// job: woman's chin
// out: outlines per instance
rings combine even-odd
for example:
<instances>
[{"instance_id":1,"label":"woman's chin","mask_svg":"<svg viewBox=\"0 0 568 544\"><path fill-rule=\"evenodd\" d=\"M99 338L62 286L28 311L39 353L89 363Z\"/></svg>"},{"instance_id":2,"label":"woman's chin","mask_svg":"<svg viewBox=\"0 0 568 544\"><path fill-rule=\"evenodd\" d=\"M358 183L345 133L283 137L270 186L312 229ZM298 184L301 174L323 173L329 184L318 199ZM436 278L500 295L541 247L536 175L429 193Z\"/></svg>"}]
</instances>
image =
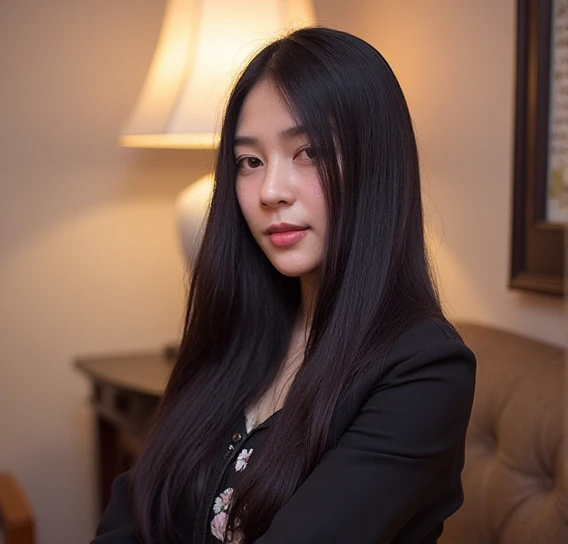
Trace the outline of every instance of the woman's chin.
<instances>
[{"instance_id":1,"label":"woman's chin","mask_svg":"<svg viewBox=\"0 0 568 544\"><path fill-rule=\"evenodd\" d=\"M299 264L291 264L271 261L273 266L279 272L285 276L293 278L300 278L308 275L314 272L318 265L307 264L303 265Z\"/></svg>"}]
</instances>

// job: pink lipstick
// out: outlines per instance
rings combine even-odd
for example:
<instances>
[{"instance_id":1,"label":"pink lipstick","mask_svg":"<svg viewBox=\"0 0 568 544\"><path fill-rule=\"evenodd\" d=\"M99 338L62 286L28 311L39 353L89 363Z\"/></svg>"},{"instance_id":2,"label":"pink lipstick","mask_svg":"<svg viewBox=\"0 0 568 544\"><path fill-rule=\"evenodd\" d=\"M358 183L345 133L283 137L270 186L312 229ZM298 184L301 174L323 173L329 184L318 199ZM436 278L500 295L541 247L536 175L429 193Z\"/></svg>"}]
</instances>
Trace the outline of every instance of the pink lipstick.
<instances>
[{"instance_id":1,"label":"pink lipstick","mask_svg":"<svg viewBox=\"0 0 568 544\"><path fill-rule=\"evenodd\" d=\"M295 244L305 236L307 231L307 227L288 223L278 223L270 226L265 232L269 237L272 244L278 247L286 247Z\"/></svg>"}]
</instances>

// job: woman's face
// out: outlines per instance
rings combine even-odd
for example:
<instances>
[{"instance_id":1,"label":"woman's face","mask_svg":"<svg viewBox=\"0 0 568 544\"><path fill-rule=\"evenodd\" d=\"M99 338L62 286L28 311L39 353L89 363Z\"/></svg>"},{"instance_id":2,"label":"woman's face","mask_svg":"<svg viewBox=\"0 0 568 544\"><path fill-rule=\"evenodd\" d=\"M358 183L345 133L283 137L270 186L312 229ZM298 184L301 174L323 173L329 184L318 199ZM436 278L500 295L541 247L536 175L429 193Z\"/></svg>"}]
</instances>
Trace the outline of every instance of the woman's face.
<instances>
[{"instance_id":1,"label":"woman's face","mask_svg":"<svg viewBox=\"0 0 568 544\"><path fill-rule=\"evenodd\" d=\"M325 201L312 152L306 135L292 117L287 107L272 84L266 81L254 87L247 96L243 104L238 121L234 145L234 154L237 164L236 193L241 210L253 236L275 268L283 274L292 277L305 277L318 272L322 261L326 231L326 212Z\"/></svg>"}]
</instances>

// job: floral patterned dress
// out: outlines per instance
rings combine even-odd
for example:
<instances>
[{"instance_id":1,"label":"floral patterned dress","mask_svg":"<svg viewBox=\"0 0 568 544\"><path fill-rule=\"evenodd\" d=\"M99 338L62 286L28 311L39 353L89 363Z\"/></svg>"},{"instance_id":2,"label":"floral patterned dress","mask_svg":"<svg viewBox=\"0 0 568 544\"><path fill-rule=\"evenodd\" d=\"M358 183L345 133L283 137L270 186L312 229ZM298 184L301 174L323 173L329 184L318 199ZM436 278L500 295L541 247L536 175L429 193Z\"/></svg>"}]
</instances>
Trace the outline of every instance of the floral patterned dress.
<instances>
[{"instance_id":1,"label":"floral patterned dress","mask_svg":"<svg viewBox=\"0 0 568 544\"><path fill-rule=\"evenodd\" d=\"M209 514L209 525L207 539L207 544L216 544L222 543L239 544L242 540L243 536L237 526L234 531L227 531L227 523L232 503L233 492L239 481L241 475L260 452L266 435L266 430L277 413L276 413L261 424L257 426L253 418L247 415L245 419L246 434L236 432L233 436L226 455L230 455L233 460L226 468Z\"/></svg>"}]
</instances>

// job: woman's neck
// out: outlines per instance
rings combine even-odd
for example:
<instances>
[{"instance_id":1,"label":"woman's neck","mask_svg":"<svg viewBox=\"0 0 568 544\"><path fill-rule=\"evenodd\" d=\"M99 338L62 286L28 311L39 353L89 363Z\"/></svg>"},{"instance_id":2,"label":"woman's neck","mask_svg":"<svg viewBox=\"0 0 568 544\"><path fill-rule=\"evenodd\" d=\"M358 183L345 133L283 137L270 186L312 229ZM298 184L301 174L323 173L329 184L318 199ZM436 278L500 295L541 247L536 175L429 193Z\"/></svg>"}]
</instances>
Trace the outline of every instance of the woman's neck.
<instances>
[{"instance_id":1,"label":"woman's neck","mask_svg":"<svg viewBox=\"0 0 568 544\"><path fill-rule=\"evenodd\" d=\"M286 355L282 361L280 367L276 376L271 384L256 403L246 409L247 429L255 427L263 422L282 407L290 387L302 361L308 334L309 332L303 319L303 315L299 313L292 332Z\"/></svg>"},{"instance_id":2,"label":"woman's neck","mask_svg":"<svg viewBox=\"0 0 568 544\"><path fill-rule=\"evenodd\" d=\"M301 303L292 332L287 353L282 363L278 373L272 384L255 404L247 409L247 417L249 424L253 427L263 422L277 410L282 407L289 388L303 360L303 356L312 321L313 307L319 283L319 276L313 272L312 274L301 278Z\"/></svg>"}]
</instances>

